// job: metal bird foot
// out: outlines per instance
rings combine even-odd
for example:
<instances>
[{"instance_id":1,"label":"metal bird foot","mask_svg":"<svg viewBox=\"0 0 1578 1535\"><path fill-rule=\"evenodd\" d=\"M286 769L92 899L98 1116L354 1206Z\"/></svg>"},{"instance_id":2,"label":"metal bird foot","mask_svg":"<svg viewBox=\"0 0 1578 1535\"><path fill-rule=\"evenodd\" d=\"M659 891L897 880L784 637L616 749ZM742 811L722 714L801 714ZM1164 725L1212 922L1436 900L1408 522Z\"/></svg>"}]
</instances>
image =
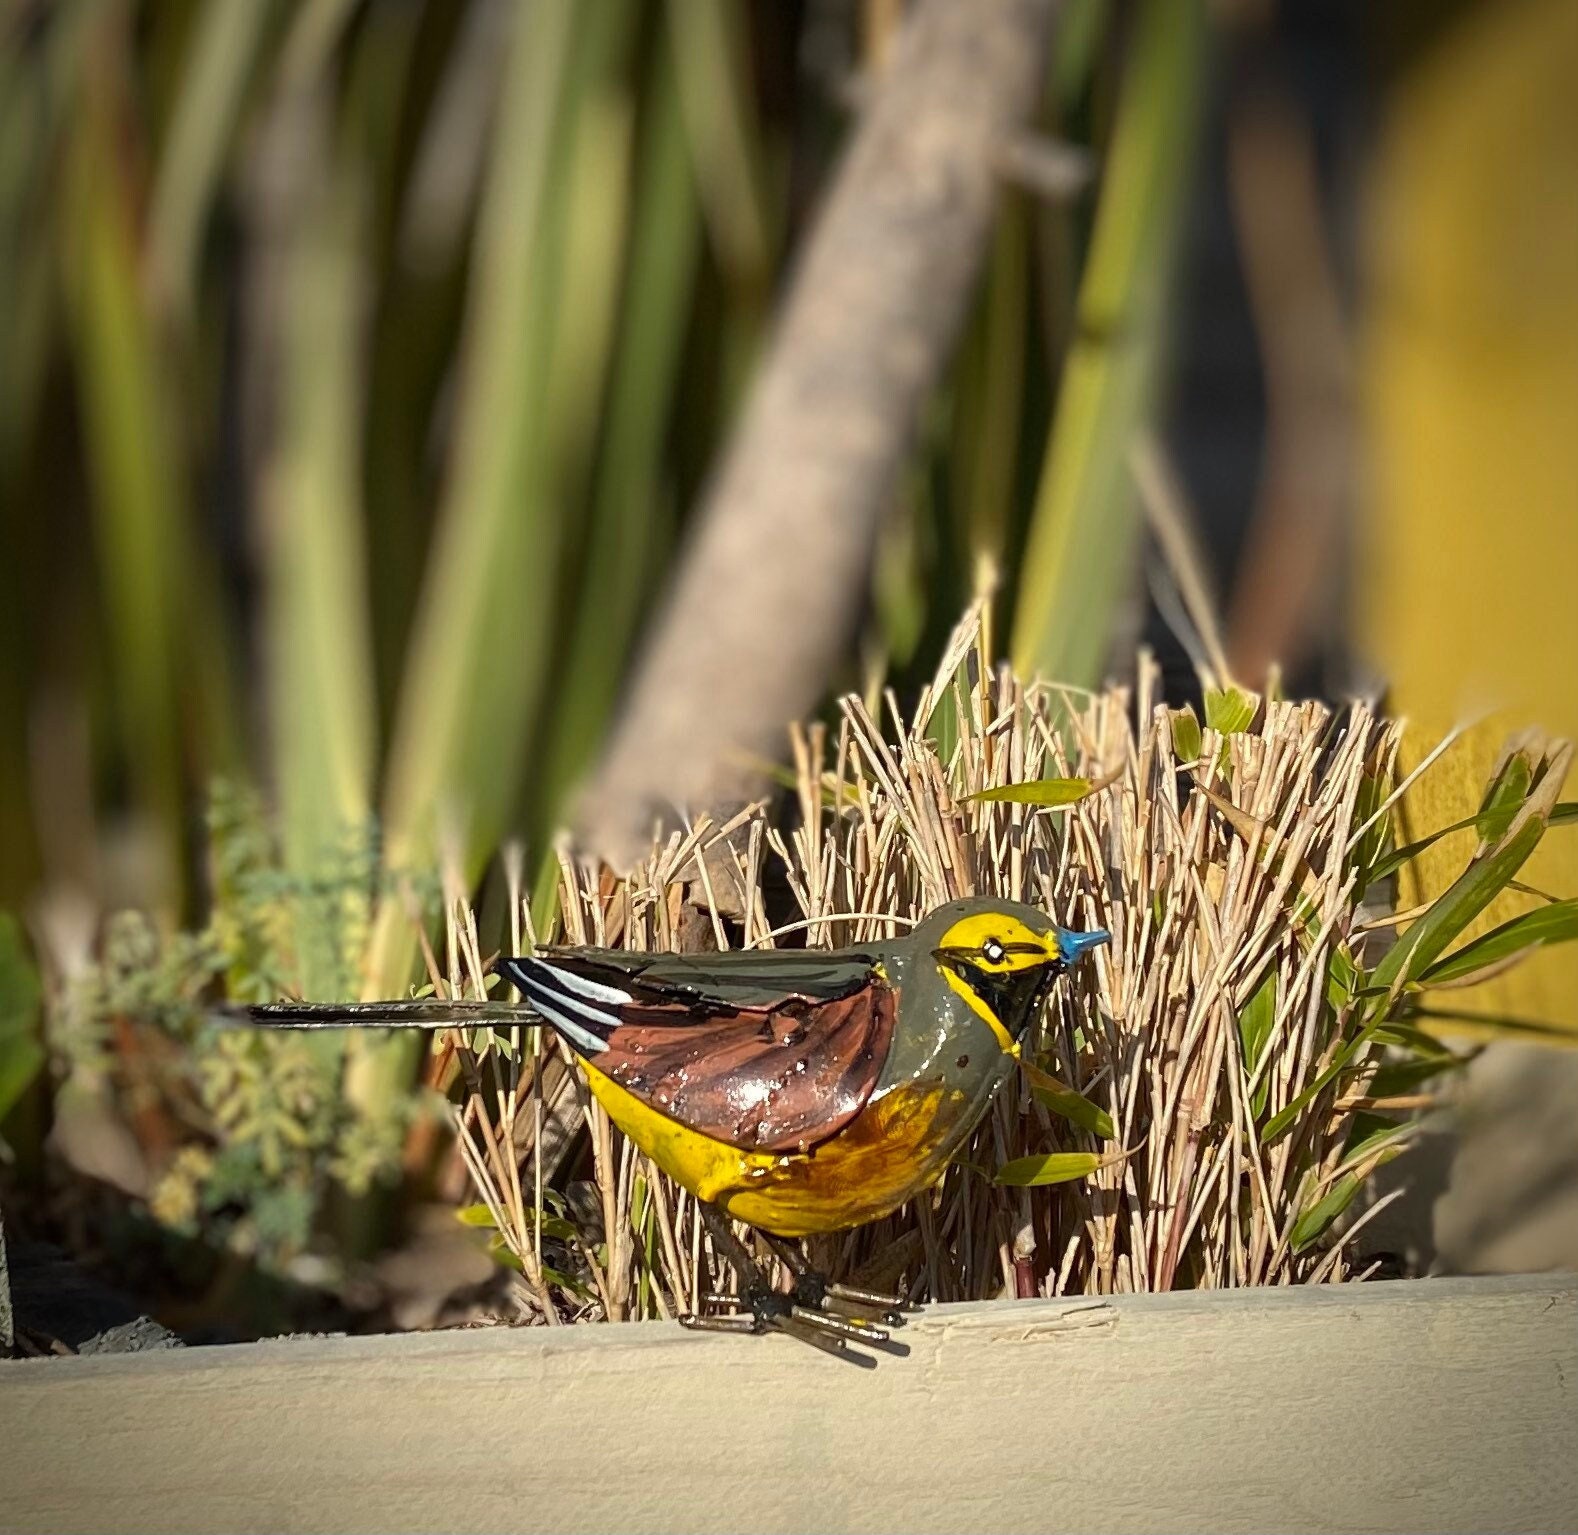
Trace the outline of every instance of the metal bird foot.
<instances>
[{"instance_id":1,"label":"metal bird foot","mask_svg":"<svg viewBox=\"0 0 1578 1535\"><path fill-rule=\"evenodd\" d=\"M763 1240L795 1278L794 1299L800 1307L820 1313L831 1312L870 1327L874 1318L889 1328L901 1328L905 1323L906 1314L919 1309L908 1305L903 1298L831 1281L808 1265L798 1248L764 1233Z\"/></svg>"},{"instance_id":2,"label":"metal bird foot","mask_svg":"<svg viewBox=\"0 0 1578 1535\"><path fill-rule=\"evenodd\" d=\"M679 1318L691 1330L751 1334L779 1331L865 1368L874 1368L877 1359L859 1350L866 1348L900 1356L909 1354L907 1346L892 1339L890 1329L902 1328L908 1308L902 1299L830 1281L807 1265L797 1249L767 1236L763 1238L795 1277L795 1290L786 1293L773 1288L722 1218L704 1204L702 1211L717 1250L736 1269L742 1285L740 1295L709 1291L702 1298L703 1305L730 1308L726 1315L698 1314Z\"/></svg>"},{"instance_id":3,"label":"metal bird foot","mask_svg":"<svg viewBox=\"0 0 1578 1535\"><path fill-rule=\"evenodd\" d=\"M742 1296L712 1291L703 1296L703 1305L737 1308L727 1315L683 1315L681 1324L692 1330L760 1335L775 1330L867 1369L878 1362L862 1348L903 1356L910 1352L905 1344L892 1340L890 1330L853 1310L855 1303L831 1293L837 1286L829 1286L828 1301L843 1300L850 1310L822 1309L800 1303L797 1293L778 1292L759 1282L750 1286ZM892 1306L893 1297L877 1297L883 1304L887 1318L900 1315Z\"/></svg>"}]
</instances>

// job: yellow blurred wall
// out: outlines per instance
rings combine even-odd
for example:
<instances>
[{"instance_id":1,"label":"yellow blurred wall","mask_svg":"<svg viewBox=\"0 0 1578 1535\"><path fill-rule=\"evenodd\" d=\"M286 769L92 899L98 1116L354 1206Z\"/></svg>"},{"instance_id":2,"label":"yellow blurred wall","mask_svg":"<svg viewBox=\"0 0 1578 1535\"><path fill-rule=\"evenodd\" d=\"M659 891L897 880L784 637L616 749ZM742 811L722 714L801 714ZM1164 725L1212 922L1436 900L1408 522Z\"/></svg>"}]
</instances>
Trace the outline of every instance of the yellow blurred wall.
<instances>
[{"instance_id":1,"label":"yellow blurred wall","mask_svg":"<svg viewBox=\"0 0 1578 1535\"><path fill-rule=\"evenodd\" d=\"M1453 722L1495 707L1497 714L1474 729L1453 770L1432 770L1406 806L1410 836L1470 814L1508 730L1531 722L1578 737L1578 4L1571 0L1494 0L1471 9L1411 72L1392 98L1368 192L1369 266L1364 368L1370 482L1361 575L1362 625L1373 656L1394 686L1394 706L1416 724L1409 743L1414 760ZM1464 1005L1578 1027L1578 947L1568 945L1460 998ZM1578 895L1578 827L1550 833L1523 878L1560 896ZM1422 869L1426 895L1458 872L1469 848L1461 836L1438 848ZM1482 920L1478 931L1532 903L1515 895ZM1399 892L1405 905L1421 897L1418 888Z\"/></svg>"}]
</instances>

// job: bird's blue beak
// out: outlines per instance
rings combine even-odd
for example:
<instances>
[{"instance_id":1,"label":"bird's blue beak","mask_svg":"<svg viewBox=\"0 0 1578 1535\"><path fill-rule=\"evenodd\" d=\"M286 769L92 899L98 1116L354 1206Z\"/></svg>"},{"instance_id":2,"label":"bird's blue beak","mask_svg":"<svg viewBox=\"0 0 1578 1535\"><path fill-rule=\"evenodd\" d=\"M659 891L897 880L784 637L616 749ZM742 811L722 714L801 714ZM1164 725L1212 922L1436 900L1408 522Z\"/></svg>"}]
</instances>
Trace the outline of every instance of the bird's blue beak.
<instances>
[{"instance_id":1,"label":"bird's blue beak","mask_svg":"<svg viewBox=\"0 0 1578 1535\"><path fill-rule=\"evenodd\" d=\"M1055 933L1059 954L1065 965L1072 967L1085 953L1110 942L1110 934L1105 930L1097 929L1086 932L1075 932L1058 928Z\"/></svg>"}]
</instances>

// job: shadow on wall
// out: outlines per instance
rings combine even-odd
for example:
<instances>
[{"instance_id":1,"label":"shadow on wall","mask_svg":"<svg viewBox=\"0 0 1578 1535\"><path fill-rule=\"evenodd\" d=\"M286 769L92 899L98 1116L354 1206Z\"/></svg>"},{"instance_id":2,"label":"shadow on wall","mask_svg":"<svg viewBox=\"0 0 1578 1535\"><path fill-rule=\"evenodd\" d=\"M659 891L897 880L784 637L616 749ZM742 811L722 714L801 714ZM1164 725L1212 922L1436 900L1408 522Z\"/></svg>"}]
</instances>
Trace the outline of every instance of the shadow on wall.
<instances>
[{"instance_id":1,"label":"shadow on wall","mask_svg":"<svg viewBox=\"0 0 1578 1535\"><path fill-rule=\"evenodd\" d=\"M1578 1103L1578 1054L1559 1053L1533 1046L1501 1045L1486 1053L1470 1071L1467 1102L1460 1118L1458 1148L1448 1182L1434 1206L1434 1233L1441 1269L1458 1273L1497 1273L1578 1270L1578 1137L1574 1128L1574 1105Z\"/></svg>"}]
</instances>

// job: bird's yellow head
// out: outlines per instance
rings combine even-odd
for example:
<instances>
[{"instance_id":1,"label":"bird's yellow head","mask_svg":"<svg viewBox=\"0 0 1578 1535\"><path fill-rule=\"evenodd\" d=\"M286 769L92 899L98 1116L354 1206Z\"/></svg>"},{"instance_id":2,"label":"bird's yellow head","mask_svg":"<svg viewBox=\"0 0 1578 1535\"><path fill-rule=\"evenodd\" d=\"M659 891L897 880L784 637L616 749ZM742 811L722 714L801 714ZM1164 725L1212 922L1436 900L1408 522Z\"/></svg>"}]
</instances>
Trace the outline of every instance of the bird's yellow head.
<instances>
[{"instance_id":1,"label":"bird's yellow head","mask_svg":"<svg viewBox=\"0 0 1578 1535\"><path fill-rule=\"evenodd\" d=\"M1053 983L1086 952L1109 941L1106 931L1075 932L1064 929L1033 908L1005 902L1001 907L972 901L936 914L942 931L930 951L946 984L987 1024L1005 1052L1017 1055L1021 1038L1031 1024Z\"/></svg>"}]
</instances>

